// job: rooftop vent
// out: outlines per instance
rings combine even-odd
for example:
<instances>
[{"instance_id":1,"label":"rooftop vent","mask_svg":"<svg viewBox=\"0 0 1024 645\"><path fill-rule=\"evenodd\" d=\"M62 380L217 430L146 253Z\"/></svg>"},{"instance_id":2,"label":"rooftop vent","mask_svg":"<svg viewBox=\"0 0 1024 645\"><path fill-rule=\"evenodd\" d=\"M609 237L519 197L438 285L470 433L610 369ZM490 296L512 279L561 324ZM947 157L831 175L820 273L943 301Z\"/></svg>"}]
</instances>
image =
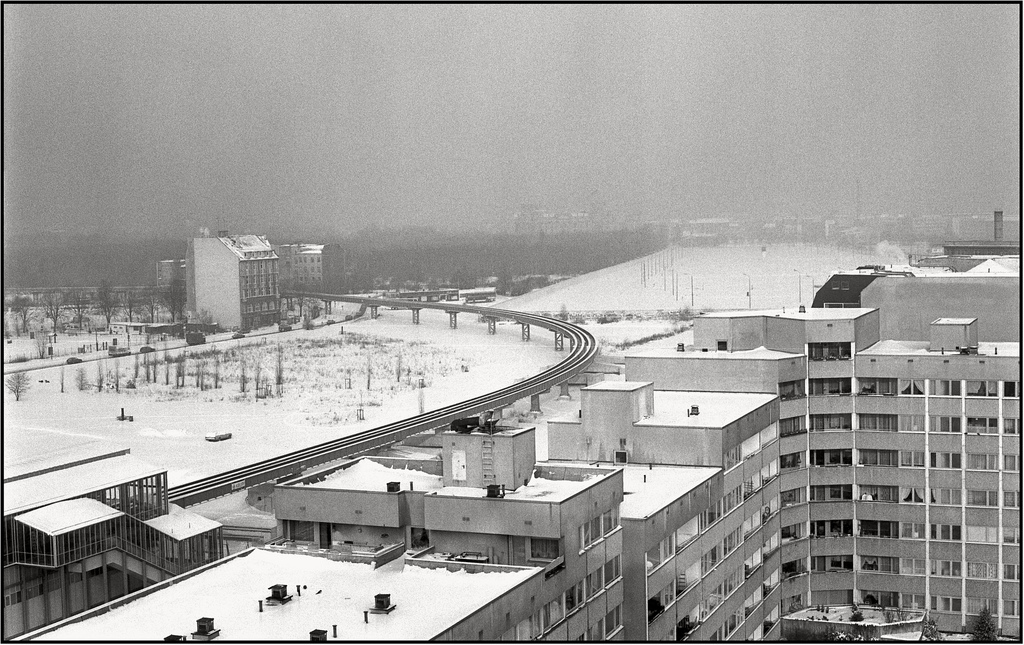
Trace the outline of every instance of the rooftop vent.
<instances>
[{"instance_id":1,"label":"rooftop vent","mask_svg":"<svg viewBox=\"0 0 1024 645\"><path fill-rule=\"evenodd\" d=\"M801 304L799 307L798 312L801 313L806 313L806 309L804 305Z\"/></svg>"},{"instance_id":2,"label":"rooftop vent","mask_svg":"<svg viewBox=\"0 0 1024 645\"><path fill-rule=\"evenodd\" d=\"M187 641L186 637L183 635L170 634L170 635L164 637L163 642L183 642Z\"/></svg>"},{"instance_id":3,"label":"rooftop vent","mask_svg":"<svg viewBox=\"0 0 1024 645\"><path fill-rule=\"evenodd\" d=\"M209 641L215 639L219 634L220 630L214 628L214 619L210 617L205 617L197 619L197 630L191 634L193 640Z\"/></svg>"},{"instance_id":4,"label":"rooftop vent","mask_svg":"<svg viewBox=\"0 0 1024 645\"><path fill-rule=\"evenodd\" d=\"M387 492L400 492L400 482L388 482L386 485Z\"/></svg>"},{"instance_id":5,"label":"rooftop vent","mask_svg":"<svg viewBox=\"0 0 1024 645\"><path fill-rule=\"evenodd\" d=\"M486 488L486 498L502 498L505 496L504 492L503 485L495 484L488 484Z\"/></svg>"},{"instance_id":6,"label":"rooftop vent","mask_svg":"<svg viewBox=\"0 0 1024 645\"><path fill-rule=\"evenodd\" d=\"M320 629L310 630L310 642L327 642L327 631Z\"/></svg>"},{"instance_id":7,"label":"rooftop vent","mask_svg":"<svg viewBox=\"0 0 1024 645\"><path fill-rule=\"evenodd\" d=\"M278 584L270 586L271 595L266 598L267 604L270 605L284 604L288 602L292 599L292 596L287 594L287 585L283 584Z\"/></svg>"},{"instance_id":8,"label":"rooftop vent","mask_svg":"<svg viewBox=\"0 0 1024 645\"><path fill-rule=\"evenodd\" d=\"M455 419L450 425L451 431L458 433L467 434L471 433L479 424L479 417L471 417L469 418Z\"/></svg>"},{"instance_id":9,"label":"rooftop vent","mask_svg":"<svg viewBox=\"0 0 1024 645\"><path fill-rule=\"evenodd\" d=\"M695 405L691 405L687 413L687 416L698 416L699 414L699 406Z\"/></svg>"},{"instance_id":10,"label":"rooftop vent","mask_svg":"<svg viewBox=\"0 0 1024 645\"><path fill-rule=\"evenodd\" d=\"M627 451L623 450L614 451L614 463L620 464L624 464L628 463L628 455Z\"/></svg>"},{"instance_id":11,"label":"rooftop vent","mask_svg":"<svg viewBox=\"0 0 1024 645\"><path fill-rule=\"evenodd\" d=\"M391 598L390 594L376 594L374 597L374 606L368 611L371 613L382 613L386 614L396 609L397 605L391 604Z\"/></svg>"},{"instance_id":12,"label":"rooftop vent","mask_svg":"<svg viewBox=\"0 0 1024 645\"><path fill-rule=\"evenodd\" d=\"M678 343L676 349L676 351L680 352L684 352L685 350L685 344L683 343Z\"/></svg>"}]
</instances>

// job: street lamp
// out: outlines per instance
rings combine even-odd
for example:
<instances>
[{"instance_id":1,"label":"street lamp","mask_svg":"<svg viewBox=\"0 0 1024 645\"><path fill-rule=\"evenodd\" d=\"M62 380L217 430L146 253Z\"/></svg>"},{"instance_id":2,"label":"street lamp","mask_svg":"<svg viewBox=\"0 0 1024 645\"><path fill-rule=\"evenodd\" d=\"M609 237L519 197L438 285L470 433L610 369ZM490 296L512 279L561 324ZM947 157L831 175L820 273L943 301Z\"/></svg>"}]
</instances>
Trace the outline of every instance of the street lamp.
<instances>
[{"instance_id":1,"label":"street lamp","mask_svg":"<svg viewBox=\"0 0 1024 645\"><path fill-rule=\"evenodd\" d=\"M695 307L694 306L694 285L693 274L683 273L680 275L685 275L690 277L691 304L691 308Z\"/></svg>"},{"instance_id":2,"label":"street lamp","mask_svg":"<svg viewBox=\"0 0 1024 645\"><path fill-rule=\"evenodd\" d=\"M744 273L742 274L748 278L748 287L747 291L748 303L748 309L752 309L752 282L751 278L748 274Z\"/></svg>"}]
</instances>

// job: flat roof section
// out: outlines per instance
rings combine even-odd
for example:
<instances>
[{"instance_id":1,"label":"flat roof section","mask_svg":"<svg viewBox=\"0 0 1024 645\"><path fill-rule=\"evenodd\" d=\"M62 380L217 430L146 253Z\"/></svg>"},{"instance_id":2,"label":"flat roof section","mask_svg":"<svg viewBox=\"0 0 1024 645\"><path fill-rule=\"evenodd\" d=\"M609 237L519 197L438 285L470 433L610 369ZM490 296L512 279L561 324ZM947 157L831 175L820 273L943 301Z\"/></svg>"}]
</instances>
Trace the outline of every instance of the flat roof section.
<instances>
[{"instance_id":1,"label":"flat roof section","mask_svg":"<svg viewBox=\"0 0 1024 645\"><path fill-rule=\"evenodd\" d=\"M631 519L647 519L713 477L722 469L715 467L680 466L654 466L627 465L624 469L623 483L624 497L620 507L620 517Z\"/></svg>"},{"instance_id":2,"label":"flat roof section","mask_svg":"<svg viewBox=\"0 0 1024 645\"><path fill-rule=\"evenodd\" d=\"M875 308L816 308L806 307L805 312L785 310L747 310L708 312L700 316L706 318L734 318L757 317L776 317L797 320L850 320L858 318L876 310Z\"/></svg>"},{"instance_id":3,"label":"flat roof section","mask_svg":"<svg viewBox=\"0 0 1024 645\"><path fill-rule=\"evenodd\" d=\"M603 475L594 474L581 481L571 480L556 480L537 477L532 477L526 486L521 486L513 491L506 490L504 500L524 500L560 503L595 484ZM486 489L469 487L444 487L431 493L440 496L477 498L486 496Z\"/></svg>"},{"instance_id":4,"label":"flat roof section","mask_svg":"<svg viewBox=\"0 0 1024 645\"><path fill-rule=\"evenodd\" d=\"M971 324L977 322L977 318L938 318L930 324L937 325L952 325L959 326Z\"/></svg>"},{"instance_id":5,"label":"flat roof section","mask_svg":"<svg viewBox=\"0 0 1024 645\"><path fill-rule=\"evenodd\" d=\"M755 349L729 352L725 351L721 352L710 350L706 352L698 350L685 351L681 352L670 348L654 348L625 354L626 358L670 358L730 360L781 360L802 357L802 354L784 352L775 350L771 350L762 346Z\"/></svg>"},{"instance_id":6,"label":"flat roof section","mask_svg":"<svg viewBox=\"0 0 1024 645\"><path fill-rule=\"evenodd\" d=\"M722 392L684 391L666 391L654 390L654 415L640 420L634 423L635 427L651 426L721 428L741 418L777 398L777 395L769 394ZM698 406L699 415L687 415L693 405Z\"/></svg>"},{"instance_id":7,"label":"flat roof section","mask_svg":"<svg viewBox=\"0 0 1024 645\"><path fill-rule=\"evenodd\" d=\"M178 541L192 537L220 527L220 523L209 519L170 503L168 514L147 520L144 523Z\"/></svg>"},{"instance_id":8,"label":"flat roof section","mask_svg":"<svg viewBox=\"0 0 1024 645\"><path fill-rule=\"evenodd\" d=\"M89 462L129 454L130 448L113 448L105 442L92 440L79 444L69 446L43 454L17 455L13 452L4 451L3 483L6 483L51 471L64 469Z\"/></svg>"},{"instance_id":9,"label":"flat roof section","mask_svg":"<svg viewBox=\"0 0 1024 645\"><path fill-rule=\"evenodd\" d=\"M433 637L535 575L541 575L542 569L472 573L405 565L401 558L375 570L372 565L333 561L306 555L275 553L260 549L236 558L103 613L41 635L33 640L90 641L108 642L128 637L141 641L160 641L170 634L188 634L195 631L198 617L213 617L215 629L220 629L219 641L309 641L310 630L325 629L330 636L333 624L338 626L338 639L349 641L390 640L425 640ZM259 613L257 601L269 596L269 586L286 583L293 600L281 606L265 606ZM364 623L364 611L374 607L375 594L388 593L395 609L387 614L370 614ZM295 584L303 584L301 597L296 592Z\"/></svg>"},{"instance_id":10,"label":"flat roof section","mask_svg":"<svg viewBox=\"0 0 1024 645\"><path fill-rule=\"evenodd\" d=\"M305 484L305 486L322 488L365 491L386 491L387 483L399 482L406 491L409 483L413 483L414 489L418 491L439 490L443 487L443 477L411 468L406 469L389 467L363 457L353 465L332 473L319 482Z\"/></svg>"},{"instance_id":11,"label":"flat roof section","mask_svg":"<svg viewBox=\"0 0 1024 645\"><path fill-rule=\"evenodd\" d=\"M874 356L897 355L924 356L922 355L941 356L941 352L929 350L931 343L927 341L915 341L883 340L865 349L857 352L855 356ZM1013 342L1003 342L991 343L979 342L977 354L968 356L995 356L1020 357L1020 344ZM961 356L955 352L946 352L944 356Z\"/></svg>"},{"instance_id":12,"label":"flat roof section","mask_svg":"<svg viewBox=\"0 0 1024 645\"><path fill-rule=\"evenodd\" d=\"M19 515L15 520L52 536L59 535L65 533L112 518L124 515L124 513L93 499L74 499L56 503Z\"/></svg>"},{"instance_id":13,"label":"flat roof section","mask_svg":"<svg viewBox=\"0 0 1024 645\"><path fill-rule=\"evenodd\" d=\"M49 472L3 484L3 511L5 516L82 495L89 492L118 485L122 483L165 472L165 468L157 468L126 454Z\"/></svg>"},{"instance_id":14,"label":"flat roof section","mask_svg":"<svg viewBox=\"0 0 1024 645\"><path fill-rule=\"evenodd\" d=\"M629 381L614 381L604 380L582 389L592 391L635 391L640 389L645 386L649 385L653 382Z\"/></svg>"}]
</instances>

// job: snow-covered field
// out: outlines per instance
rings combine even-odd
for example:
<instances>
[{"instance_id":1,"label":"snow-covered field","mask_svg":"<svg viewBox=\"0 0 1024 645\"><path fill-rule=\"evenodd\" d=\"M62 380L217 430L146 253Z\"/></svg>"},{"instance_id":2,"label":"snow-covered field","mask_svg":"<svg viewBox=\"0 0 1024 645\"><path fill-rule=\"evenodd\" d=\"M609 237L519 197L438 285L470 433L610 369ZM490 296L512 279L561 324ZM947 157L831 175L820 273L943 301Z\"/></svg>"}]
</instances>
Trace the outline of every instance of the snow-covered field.
<instances>
[{"instance_id":1,"label":"snow-covered field","mask_svg":"<svg viewBox=\"0 0 1024 645\"><path fill-rule=\"evenodd\" d=\"M5 391L3 436L5 462L90 441L104 441L114 447L130 447L134 456L167 469L172 486L279 454L418 414L420 392L413 387L416 372L422 372L429 385L423 391L424 409L434 409L504 387L532 375L563 359L566 354L553 351L553 341L546 334L536 334L530 343L522 343L518 326L499 324L497 335L487 335L486 326L463 314L457 330L450 329L445 312L422 310L420 325L413 325L409 311L382 310L382 318L345 323L345 333L402 340L371 345L329 343L328 350L297 342L340 340L341 324L268 336L263 365L265 375L273 379L277 340L290 349L285 362L286 381L283 396L255 401L251 388L243 400L237 383L237 369L223 364L224 387L200 392L195 386L195 374L186 376L186 388L165 387L162 364L157 373L158 384L126 389L123 374L119 393L108 389L79 391L74 383L79 366L94 384L98 362L64 367L64 393L60 393L60 366L31 372L31 388L18 403ZM232 440L208 443L203 437L213 431L233 432ZM373 366L372 390L366 391L365 372L369 354ZM120 369L131 377L134 371L134 359L120 359ZM362 391L365 419L359 422L353 417ZM395 380L395 365L400 351L403 357L403 376ZM345 389L345 369L352 368L352 390ZM135 422L115 420L122 406ZM101 362L108 382L113 360Z\"/></svg>"},{"instance_id":2,"label":"snow-covered field","mask_svg":"<svg viewBox=\"0 0 1024 645\"><path fill-rule=\"evenodd\" d=\"M816 290L833 271L853 269L864 264L888 264L905 260L893 246L882 246L874 253L865 253L841 248L805 245L768 245L763 252L760 245L746 246L694 247L674 247L652 255L563 281L505 301L495 306L522 311L559 312L563 306L570 312L619 311L673 311L691 305L691 275L693 307L700 310L759 309L810 304ZM748 302L748 283L751 288Z\"/></svg>"}]
</instances>

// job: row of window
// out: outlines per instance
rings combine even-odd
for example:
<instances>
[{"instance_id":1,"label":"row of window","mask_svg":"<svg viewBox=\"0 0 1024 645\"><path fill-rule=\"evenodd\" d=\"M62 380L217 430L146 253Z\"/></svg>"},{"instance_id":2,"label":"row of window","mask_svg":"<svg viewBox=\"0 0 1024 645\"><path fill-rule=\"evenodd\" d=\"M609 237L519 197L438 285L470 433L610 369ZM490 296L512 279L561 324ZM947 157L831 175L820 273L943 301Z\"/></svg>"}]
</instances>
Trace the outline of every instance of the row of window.
<instances>
[{"instance_id":1,"label":"row of window","mask_svg":"<svg viewBox=\"0 0 1024 645\"><path fill-rule=\"evenodd\" d=\"M931 596L931 610L936 611L958 613L962 613L962 598L947 596ZM998 601L994 598L984 598L968 597L966 613L972 615L980 614L982 610L987 608L994 616L1000 615L998 611ZM1020 615L1020 600L1004 600L1002 616L1012 617ZM908 595L916 608L923 608L916 603L919 601L923 602L923 595L904 594L905 599Z\"/></svg>"},{"instance_id":2,"label":"row of window","mask_svg":"<svg viewBox=\"0 0 1024 645\"><path fill-rule=\"evenodd\" d=\"M833 431L853 431L853 415L846 413L836 414L811 414L809 429L803 416L783 418L779 422L779 435L785 437L810 432ZM891 432L926 432L925 415L864 413L857 416L859 430L865 430ZM932 432L954 433L999 434L999 417L951 416L930 416L930 423L927 428ZM1020 435L1020 418L1004 417L1003 422L1003 434Z\"/></svg>"},{"instance_id":3,"label":"row of window","mask_svg":"<svg viewBox=\"0 0 1024 645\"><path fill-rule=\"evenodd\" d=\"M584 605L586 601L595 597L598 593L621 578L621 557L617 555L588 574L586 578L569 588L563 595L544 605L530 617L524 619L514 627L515 640L530 640L540 636ZM588 632L588 640L600 640L609 635L621 624L621 609L617 606L604 618L595 623ZM591 632L599 625L610 627L607 631L599 628L595 638ZM510 629L509 637L513 636Z\"/></svg>"},{"instance_id":4,"label":"row of window","mask_svg":"<svg viewBox=\"0 0 1024 645\"><path fill-rule=\"evenodd\" d=\"M844 501L854 499L854 484L829 484L825 485L811 485L809 497L804 486L780 492L780 503L782 508L809 501L813 502ZM998 490L968 489L964 497L961 489L934 488L929 491L929 502L934 504L953 505L960 506L965 501L967 506L981 506L1000 507ZM924 488L863 484L858 486L859 500L864 501L899 503L925 503ZM1003 491L1002 506L1009 508L1019 508L1021 496L1019 491Z\"/></svg>"},{"instance_id":5,"label":"row of window","mask_svg":"<svg viewBox=\"0 0 1024 645\"><path fill-rule=\"evenodd\" d=\"M871 449L857 449L858 465L889 467L925 467L925 451L906 451ZM1003 455L1001 461L999 453L967 453L966 467L970 470L1020 471L1020 455L1012 454ZM853 465L853 449L817 449L810 451L809 465L819 467ZM960 453L933 452L929 455L931 468L961 469L963 461ZM781 454L778 462L782 469L802 468L805 464L805 451Z\"/></svg>"},{"instance_id":6,"label":"row of window","mask_svg":"<svg viewBox=\"0 0 1024 645\"><path fill-rule=\"evenodd\" d=\"M932 396L998 397L1001 390L1004 398L1020 398L1020 381L973 380L907 379L868 377L857 379L857 394L865 396L924 396L926 392ZM849 395L853 393L853 379L849 377L828 377L807 379L808 393L812 396ZM786 400L805 396L804 381L802 379L778 383L779 398Z\"/></svg>"},{"instance_id":7,"label":"row of window","mask_svg":"<svg viewBox=\"0 0 1024 645\"><path fill-rule=\"evenodd\" d=\"M618 507L613 505L613 508L593 518L579 527L579 542L581 552L613 531L619 524Z\"/></svg>"}]
</instances>

